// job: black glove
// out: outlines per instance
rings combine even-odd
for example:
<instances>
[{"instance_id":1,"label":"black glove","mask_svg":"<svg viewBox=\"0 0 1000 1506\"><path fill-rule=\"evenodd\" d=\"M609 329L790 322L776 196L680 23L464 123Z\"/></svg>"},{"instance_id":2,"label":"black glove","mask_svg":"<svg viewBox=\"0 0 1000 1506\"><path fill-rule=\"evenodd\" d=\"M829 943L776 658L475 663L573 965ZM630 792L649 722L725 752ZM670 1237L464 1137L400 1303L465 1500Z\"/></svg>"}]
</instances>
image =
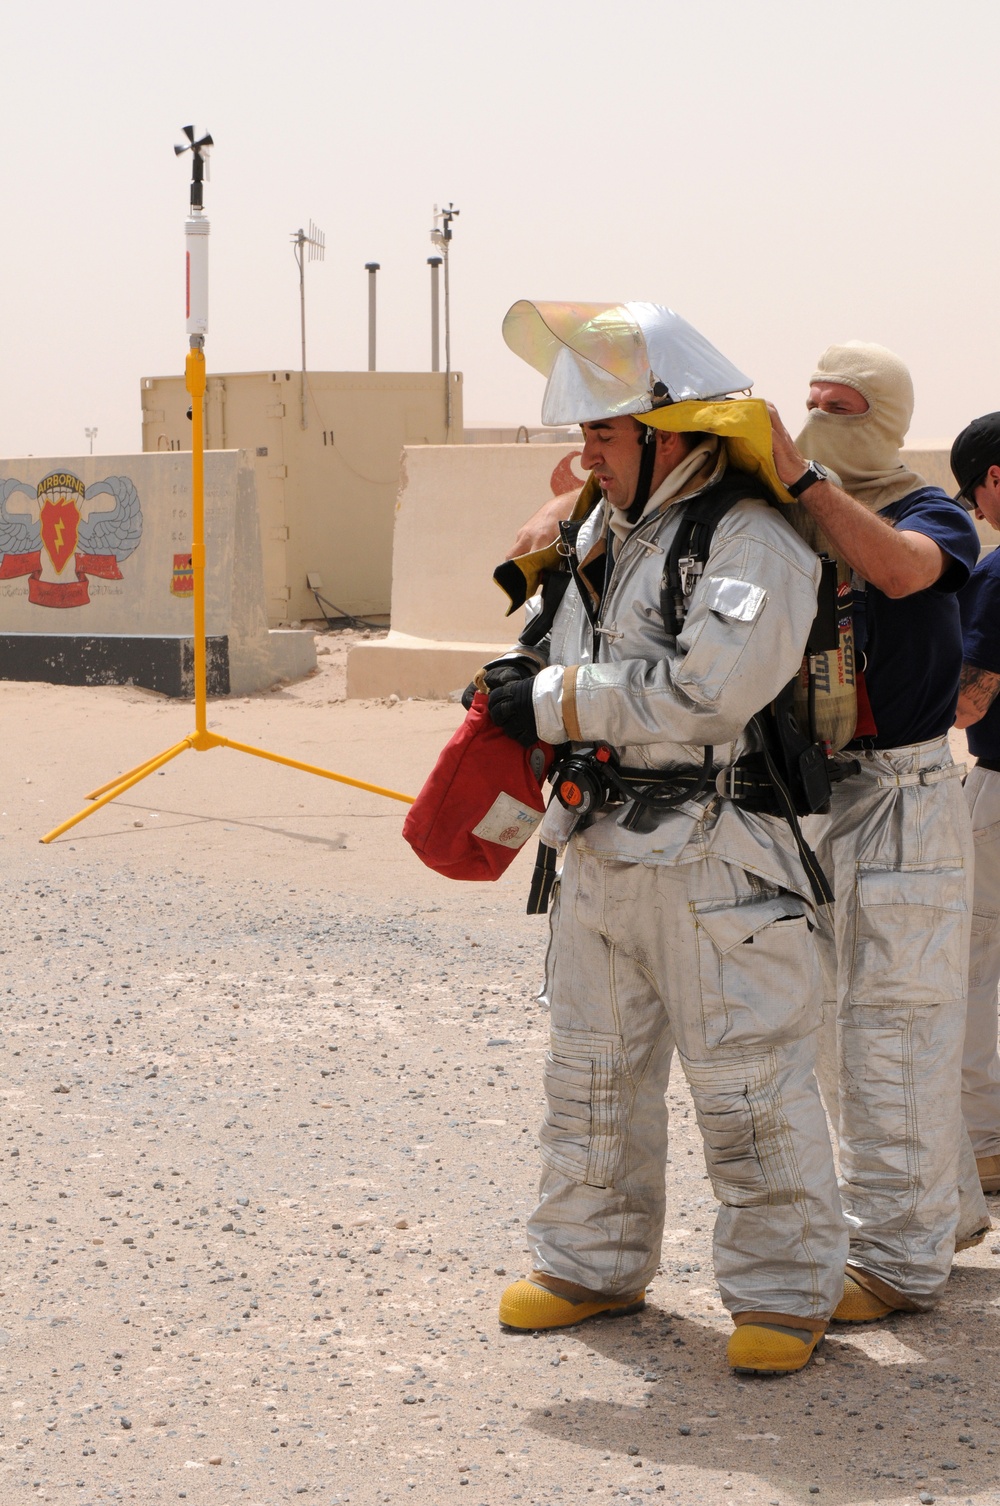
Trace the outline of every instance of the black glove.
<instances>
[{"instance_id":1,"label":"black glove","mask_svg":"<svg viewBox=\"0 0 1000 1506\"><path fill-rule=\"evenodd\" d=\"M524 659L509 659L487 666L481 671L478 677L482 679L487 693L503 685L514 683L533 676L540 668L536 662ZM467 712L471 707L474 696L479 688L474 680L466 688L461 697L461 704Z\"/></svg>"},{"instance_id":2,"label":"black glove","mask_svg":"<svg viewBox=\"0 0 1000 1506\"><path fill-rule=\"evenodd\" d=\"M501 685L489 692L488 709L491 719L505 734L525 747L529 747L539 740L532 698L532 676Z\"/></svg>"}]
</instances>

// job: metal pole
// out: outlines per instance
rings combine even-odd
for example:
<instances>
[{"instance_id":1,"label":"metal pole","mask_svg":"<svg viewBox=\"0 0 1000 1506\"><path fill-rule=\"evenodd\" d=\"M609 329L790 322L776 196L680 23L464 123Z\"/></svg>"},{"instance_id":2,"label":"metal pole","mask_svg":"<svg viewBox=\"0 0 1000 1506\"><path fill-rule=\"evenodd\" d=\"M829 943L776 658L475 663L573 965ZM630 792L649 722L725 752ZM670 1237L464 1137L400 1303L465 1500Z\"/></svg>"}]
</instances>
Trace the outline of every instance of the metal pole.
<instances>
[{"instance_id":1,"label":"metal pole","mask_svg":"<svg viewBox=\"0 0 1000 1506\"><path fill-rule=\"evenodd\" d=\"M299 268L300 300L301 358L300 397L301 406L300 425L303 430L308 427L305 298L304 267L306 256L305 247L309 247L309 260L323 260L325 253L325 236L311 221L308 234L301 228L292 234L293 253Z\"/></svg>"},{"instance_id":2,"label":"metal pole","mask_svg":"<svg viewBox=\"0 0 1000 1506\"><path fill-rule=\"evenodd\" d=\"M452 416L451 368L450 357L450 299L449 276L449 236L445 240L443 248L444 279L445 329L446 410L446 443L451 443Z\"/></svg>"},{"instance_id":3,"label":"metal pole","mask_svg":"<svg viewBox=\"0 0 1000 1506\"><path fill-rule=\"evenodd\" d=\"M431 233L432 244L441 247L444 267L445 334L446 394L446 443L450 443L453 420L452 390L451 385L449 251L453 233L452 222L460 213L450 201L448 207L439 210L435 204L434 214L435 226Z\"/></svg>"},{"instance_id":4,"label":"metal pole","mask_svg":"<svg viewBox=\"0 0 1000 1506\"><path fill-rule=\"evenodd\" d=\"M304 251L306 239L304 230L300 228L294 240L294 253L299 266L300 296L301 364L300 387L300 424L302 429L307 429L306 374L306 325L305 318Z\"/></svg>"},{"instance_id":5,"label":"metal pole","mask_svg":"<svg viewBox=\"0 0 1000 1506\"><path fill-rule=\"evenodd\" d=\"M427 259L431 272L431 370L435 373L440 372L439 329L440 322L439 311L439 269L442 257L432 257Z\"/></svg>"},{"instance_id":6,"label":"metal pole","mask_svg":"<svg viewBox=\"0 0 1000 1506\"><path fill-rule=\"evenodd\" d=\"M376 369L376 275L380 268L380 264L376 262L365 263L365 268L369 275L368 290L368 370L373 373Z\"/></svg>"},{"instance_id":7,"label":"metal pole","mask_svg":"<svg viewBox=\"0 0 1000 1506\"><path fill-rule=\"evenodd\" d=\"M206 373L203 336L192 336L186 363L186 386L191 399L192 425L192 539L194 687L196 734L204 734L207 730L207 649L205 633L205 574L206 552L204 538L204 431L203 422Z\"/></svg>"}]
</instances>

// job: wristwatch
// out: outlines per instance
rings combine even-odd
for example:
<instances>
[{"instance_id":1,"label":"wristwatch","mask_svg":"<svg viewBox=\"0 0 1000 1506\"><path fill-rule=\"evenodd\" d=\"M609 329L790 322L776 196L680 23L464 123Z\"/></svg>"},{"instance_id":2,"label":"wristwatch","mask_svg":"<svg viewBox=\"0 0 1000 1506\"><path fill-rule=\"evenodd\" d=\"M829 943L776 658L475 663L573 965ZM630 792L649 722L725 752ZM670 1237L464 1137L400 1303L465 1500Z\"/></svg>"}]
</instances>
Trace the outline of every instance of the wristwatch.
<instances>
[{"instance_id":1,"label":"wristwatch","mask_svg":"<svg viewBox=\"0 0 1000 1506\"><path fill-rule=\"evenodd\" d=\"M785 484L788 492L794 499L798 499L802 493L817 482L829 479L830 473L823 465L810 460L801 476L794 482Z\"/></svg>"}]
</instances>

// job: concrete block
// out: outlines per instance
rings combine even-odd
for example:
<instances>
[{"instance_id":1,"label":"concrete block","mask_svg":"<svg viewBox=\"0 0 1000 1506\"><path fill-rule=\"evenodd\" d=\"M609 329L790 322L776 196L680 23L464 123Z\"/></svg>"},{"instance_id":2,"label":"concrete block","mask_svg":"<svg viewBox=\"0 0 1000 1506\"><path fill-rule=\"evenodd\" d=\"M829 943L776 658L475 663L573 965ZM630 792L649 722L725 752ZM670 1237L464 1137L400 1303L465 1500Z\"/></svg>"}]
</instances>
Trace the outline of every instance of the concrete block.
<instances>
[{"instance_id":1,"label":"concrete block","mask_svg":"<svg viewBox=\"0 0 1000 1506\"><path fill-rule=\"evenodd\" d=\"M268 631L273 679L299 679L312 672L317 666L315 635L309 630L273 629Z\"/></svg>"},{"instance_id":2,"label":"concrete block","mask_svg":"<svg viewBox=\"0 0 1000 1506\"><path fill-rule=\"evenodd\" d=\"M0 634L0 679L71 685L110 685L133 684L173 697L193 697L194 688L194 642L192 638L116 635ZM206 672L208 695L225 696L231 693L228 641L225 637L209 637L206 642Z\"/></svg>"},{"instance_id":3,"label":"concrete block","mask_svg":"<svg viewBox=\"0 0 1000 1506\"><path fill-rule=\"evenodd\" d=\"M412 637L392 630L386 639L359 643L349 652L347 668L347 695L349 699L384 697L395 694L401 698L444 699L465 688L482 664L508 651L510 639L494 643L436 642Z\"/></svg>"},{"instance_id":4,"label":"concrete block","mask_svg":"<svg viewBox=\"0 0 1000 1506\"><path fill-rule=\"evenodd\" d=\"M348 655L348 697L358 698L390 695L443 698L467 684L476 668L517 641L524 613L505 616L509 601L492 580L492 571L503 558L520 524L548 498L583 483L583 473L574 468L580 445L509 445L423 446L405 449L394 533L391 613L392 629L386 641L358 643Z\"/></svg>"},{"instance_id":5,"label":"concrete block","mask_svg":"<svg viewBox=\"0 0 1000 1506\"><path fill-rule=\"evenodd\" d=\"M191 463L189 454L164 452L139 456L27 458L0 461L0 631L5 645L0 678L24 679L31 665L62 683L133 682L185 695L184 642L189 656L193 623L191 551ZM220 451L206 454L206 629L216 643L215 693L248 693L273 683L285 670L275 671L265 609L260 533L253 461L244 451Z\"/></svg>"}]
</instances>

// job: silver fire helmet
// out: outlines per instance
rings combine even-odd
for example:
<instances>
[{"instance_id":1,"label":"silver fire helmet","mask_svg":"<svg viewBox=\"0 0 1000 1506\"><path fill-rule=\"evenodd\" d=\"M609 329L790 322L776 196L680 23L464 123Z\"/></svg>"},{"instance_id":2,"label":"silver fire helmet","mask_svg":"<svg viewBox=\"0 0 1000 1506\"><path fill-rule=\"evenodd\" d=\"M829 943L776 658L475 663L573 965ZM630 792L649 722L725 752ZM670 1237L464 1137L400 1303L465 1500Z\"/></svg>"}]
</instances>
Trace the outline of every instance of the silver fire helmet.
<instances>
[{"instance_id":1,"label":"silver fire helmet","mask_svg":"<svg viewBox=\"0 0 1000 1506\"><path fill-rule=\"evenodd\" d=\"M511 350L548 378L541 415L544 425L577 423L648 412L667 403L715 399L751 388L752 380L734 366L686 320L667 307L645 302L601 303L535 302L521 299L510 308L503 322L503 337Z\"/></svg>"}]
</instances>

